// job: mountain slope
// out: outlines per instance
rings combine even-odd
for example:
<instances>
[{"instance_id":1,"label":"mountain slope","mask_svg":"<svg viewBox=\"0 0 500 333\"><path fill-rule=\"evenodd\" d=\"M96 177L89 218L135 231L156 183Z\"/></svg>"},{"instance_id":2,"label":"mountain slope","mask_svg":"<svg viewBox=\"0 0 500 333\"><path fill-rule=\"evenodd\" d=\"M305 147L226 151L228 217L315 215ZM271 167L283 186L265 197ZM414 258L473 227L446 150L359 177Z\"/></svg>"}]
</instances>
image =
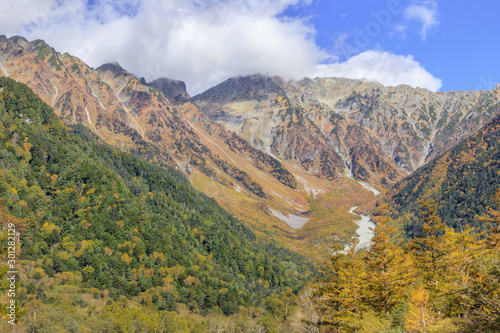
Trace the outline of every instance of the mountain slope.
<instances>
[{"instance_id":1,"label":"mountain slope","mask_svg":"<svg viewBox=\"0 0 500 333\"><path fill-rule=\"evenodd\" d=\"M104 291L111 303L123 296L156 310L173 310L179 303L194 311L221 311L228 315L239 311L238 306L263 306L264 298L288 287L295 291L303 285L312 266L300 256L273 244L264 244L257 240L254 234L238 220L226 212L213 200L193 189L182 175L171 168L150 163L101 143L81 125L66 129L50 108L24 85L4 77L0 79L0 192L2 203L13 215L23 220L17 225L22 249L19 267L23 287L28 289L20 307L35 299L47 300L39 294L53 295L52 289L46 289L47 284L76 286L90 293L91 287L98 293Z\"/></svg>"},{"instance_id":2,"label":"mountain slope","mask_svg":"<svg viewBox=\"0 0 500 333\"><path fill-rule=\"evenodd\" d=\"M322 193L339 190L339 183L321 181L294 163L290 163L285 159L272 156L229 130L225 126L213 122L190 101L182 83L167 79L162 79L148 83L129 73L117 64L106 64L96 69L91 68L77 58L67 54L60 54L41 41L28 42L22 37L0 39L0 62L5 70L0 73L27 84L47 103L53 106L57 115L67 124L83 124L104 141L116 147L155 162L168 164L182 171L195 187L215 198L225 209L229 210L254 230L258 236L277 241L291 248L314 254L327 254L327 245L320 251L309 247L327 232L331 235L338 226L333 220L327 229L318 225L316 233L307 232L307 237L275 216L270 209L286 214L308 211L310 206L308 199ZM346 206L338 208L346 218L344 222L350 225L342 236L349 237L354 234L355 226ZM355 182L347 180L340 186L349 191L362 188ZM363 196L349 200L354 204L360 204L370 193L362 190ZM328 169L332 163L328 157L332 155L331 151L326 151L322 162ZM314 212L310 212L309 218L314 221Z\"/></svg>"},{"instance_id":3,"label":"mountain slope","mask_svg":"<svg viewBox=\"0 0 500 333\"><path fill-rule=\"evenodd\" d=\"M296 82L256 75L231 79L191 99L182 82L169 79L159 79L149 83L131 74L117 64L106 64L96 69L91 68L79 59L68 54L60 54L40 40L29 42L21 37L0 37L0 74L27 84L47 103L54 107L56 114L67 124L82 124L107 143L153 162L168 164L183 172L195 187L212 197L224 208L240 219L255 232L258 238L277 241L289 248L321 258L328 255L332 237L347 239L356 234L355 215L349 213L349 208L377 199L365 186L371 186L383 192L405 176L473 133L500 111L497 107L499 91L434 93L405 86L385 87L377 83L344 79L306 79ZM287 224L289 213L307 222L300 230Z\"/></svg>"},{"instance_id":4,"label":"mountain slope","mask_svg":"<svg viewBox=\"0 0 500 333\"><path fill-rule=\"evenodd\" d=\"M408 237L416 236L420 233L421 223L418 218L421 207L420 200L434 200L437 205L437 215L441 217L446 224L458 230L463 230L467 224L480 230L488 227L479 217L487 213L488 207L497 207L493 199L500 186L500 116L497 116L477 133L457 144L454 148L435 159L406 178L389 191L384 199L390 203L399 213L400 219L404 221Z\"/></svg>"},{"instance_id":5,"label":"mountain slope","mask_svg":"<svg viewBox=\"0 0 500 333\"><path fill-rule=\"evenodd\" d=\"M297 82L287 82L280 78L271 78L256 75L230 79L192 99L214 121L222 123L257 147L285 159L299 162L304 169L320 177L331 179L337 178L345 170L344 162L356 178L387 187L433 158L444 152L466 137L474 133L498 112L499 91L432 93L423 89L415 89L407 86L385 87L377 83L355 80L328 78L305 79Z\"/></svg>"}]
</instances>

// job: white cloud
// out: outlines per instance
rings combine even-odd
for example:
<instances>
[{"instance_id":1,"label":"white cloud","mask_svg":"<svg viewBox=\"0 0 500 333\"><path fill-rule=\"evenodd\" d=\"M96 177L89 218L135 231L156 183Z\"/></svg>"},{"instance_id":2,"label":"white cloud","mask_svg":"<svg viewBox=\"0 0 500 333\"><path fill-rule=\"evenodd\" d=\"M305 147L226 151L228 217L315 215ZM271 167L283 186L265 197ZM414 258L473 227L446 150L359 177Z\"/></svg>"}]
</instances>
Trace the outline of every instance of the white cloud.
<instances>
[{"instance_id":1,"label":"white cloud","mask_svg":"<svg viewBox=\"0 0 500 333\"><path fill-rule=\"evenodd\" d=\"M13 1L0 0L0 32L9 35L20 34L30 39L41 38L59 51L74 54L94 67L106 62L117 61L130 72L150 80L163 76L185 81L191 94L196 94L232 76L258 73L282 76L289 79L300 79L313 73L319 76L336 75L332 68L342 68L341 75L354 78L359 77L359 70L349 64L358 62L370 53L359 54L343 64L333 65L317 65L327 60L337 59L334 54L329 54L316 45L314 38L315 30L300 18L284 18L279 16L288 6L309 4L311 0L128 0L96 0L92 8L87 7L84 0L21 0ZM391 76L408 79L397 82L435 88L436 84L425 86L420 80L425 77L429 83L433 77L410 57L405 57L407 66L398 66L402 61L393 54L392 57L372 57L371 66L382 69L370 71L367 77L387 84ZM395 73L397 68L401 70L410 70L414 73ZM391 61L395 61L396 66L387 65ZM389 73L381 68L389 68ZM375 63L384 60L383 64Z\"/></svg>"},{"instance_id":2,"label":"white cloud","mask_svg":"<svg viewBox=\"0 0 500 333\"><path fill-rule=\"evenodd\" d=\"M404 40L406 39L408 27L405 25L401 24L398 24L394 25L393 29L390 33L390 36L397 35L398 35Z\"/></svg>"},{"instance_id":3,"label":"white cloud","mask_svg":"<svg viewBox=\"0 0 500 333\"><path fill-rule=\"evenodd\" d=\"M422 27L420 33L423 41L425 41L428 33L431 28L436 27L439 23L438 17L437 2L433 0L428 1L419 1L415 2L411 5L405 8L404 15L406 19L411 20L417 20L422 23Z\"/></svg>"},{"instance_id":4,"label":"white cloud","mask_svg":"<svg viewBox=\"0 0 500 333\"><path fill-rule=\"evenodd\" d=\"M407 84L411 86L425 88L432 91L437 91L442 85L441 80L433 76L428 72L410 55L407 56L397 55L387 52L375 51L366 51L349 59L346 62L323 65L318 65L318 71L314 73L314 76L326 76L343 77L376 81L388 86L395 86L401 84Z\"/></svg>"}]
</instances>

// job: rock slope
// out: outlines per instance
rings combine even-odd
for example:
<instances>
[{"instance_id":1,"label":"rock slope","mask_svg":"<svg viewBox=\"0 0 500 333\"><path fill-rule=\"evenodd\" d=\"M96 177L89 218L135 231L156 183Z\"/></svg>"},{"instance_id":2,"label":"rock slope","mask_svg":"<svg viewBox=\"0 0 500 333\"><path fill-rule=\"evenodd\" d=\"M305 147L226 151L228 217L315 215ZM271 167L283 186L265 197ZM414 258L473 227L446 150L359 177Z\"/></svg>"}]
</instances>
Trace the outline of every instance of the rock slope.
<instances>
[{"instance_id":1,"label":"rock slope","mask_svg":"<svg viewBox=\"0 0 500 333\"><path fill-rule=\"evenodd\" d=\"M287 82L280 78L255 75L230 79L192 99L211 120L223 124L258 148L284 159L299 162L305 170L320 177L334 179L344 172L347 165L355 178L384 186L390 185L452 147L475 132L499 112L499 90L459 92L433 93L426 90L407 86L385 87L375 82L337 78L304 79L297 82Z\"/></svg>"}]
</instances>

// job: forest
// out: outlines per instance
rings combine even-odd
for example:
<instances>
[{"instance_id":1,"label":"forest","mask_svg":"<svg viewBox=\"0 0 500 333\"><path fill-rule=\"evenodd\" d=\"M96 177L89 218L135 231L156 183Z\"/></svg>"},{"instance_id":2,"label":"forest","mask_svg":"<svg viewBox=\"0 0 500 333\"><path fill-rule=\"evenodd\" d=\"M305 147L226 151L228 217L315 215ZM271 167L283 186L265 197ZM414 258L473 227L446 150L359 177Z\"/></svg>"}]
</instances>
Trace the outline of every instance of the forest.
<instances>
[{"instance_id":1,"label":"forest","mask_svg":"<svg viewBox=\"0 0 500 333\"><path fill-rule=\"evenodd\" d=\"M345 252L343 245L338 246L330 261L323 269L327 275L318 286L311 298L314 305L310 312L311 332L434 332L438 333L465 332L497 332L500 325L500 229L500 190L493 199L496 209L490 208L481 218L489 230L481 232L468 226L458 232L446 226L438 215L435 201L421 201L419 216L423 232L406 242L395 224L389 206L385 205L379 206L373 218L377 224L370 250L354 252L354 246Z\"/></svg>"},{"instance_id":2,"label":"forest","mask_svg":"<svg viewBox=\"0 0 500 333\"><path fill-rule=\"evenodd\" d=\"M479 218L488 211L488 207L494 205L493 199L500 186L500 117L497 116L477 133L461 142L449 151L415 171L411 176L404 179L394 186L384 200L398 213L393 217L404 227L406 236L412 238L419 235L422 231L422 220L418 218L418 212L420 208L419 200L433 199L436 203L437 213L448 226L461 231L468 225L479 230L486 230L487 225Z\"/></svg>"},{"instance_id":3,"label":"forest","mask_svg":"<svg viewBox=\"0 0 500 333\"><path fill-rule=\"evenodd\" d=\"M0 78L0 115L2 126L0 133L0 193L3 215L12 220L20 234L18 307L26 313L20 319L33 333L65 324L53 317L66 311L81 308L91 311L97 307L101 316L93 315L89 318L102 324L109 318L118 325L123 324L117 311L127 312L119 304L128 302L152 312L172 316L175 311L203 316L210 314L229 316L248 308L266 318L266 299L274 295L296 293L315 273L314 266L304 257L271 243L261 243L248 228L221 208L215 201L193 189L181 173L168 166L154 164L104 144L81 125L66 127L57 117L29 88L8 78ZM89 326L88 322L75 316L68 325ZM133 325L145 325L154 319L139 317ZM110 325L112 331L131 331ZM47 321L41 320L41 313L45 313ZM33 315L34 308L40 309L40 313ZM104 330L96 327L92 332Z\"/></svg>"}]
</instances>

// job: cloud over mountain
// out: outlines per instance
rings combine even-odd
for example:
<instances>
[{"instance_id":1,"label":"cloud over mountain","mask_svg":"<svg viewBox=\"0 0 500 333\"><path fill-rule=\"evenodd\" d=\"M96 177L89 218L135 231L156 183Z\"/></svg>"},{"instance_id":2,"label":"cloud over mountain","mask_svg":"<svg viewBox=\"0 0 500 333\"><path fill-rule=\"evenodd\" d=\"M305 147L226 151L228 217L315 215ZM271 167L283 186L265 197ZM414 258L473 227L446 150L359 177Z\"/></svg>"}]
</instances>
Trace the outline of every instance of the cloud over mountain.
<instances>
[{"instance_id":1,"label":"cloud over mountain","mask_svg":"<svg viewBox=\"0 0 500 333\"><path fill-rule=\"evenodd\" d=\"M437 91L442 85L442 81L429 73L410 55L407 56L397 55L387 52L375 51L366 51L358 55L352 57L348 60L344 62L325 65L319 65L315 76L320 76L343 77L358 79L367 79L373 81L377 81L387 86L395 86L401 84L408 84L415 87L419 87L428 89L432 91Z\"/></svg>"},{"instance_id":2,"label":"cloud over mountain","mask_svg":"<svg viewBox=\"0 0 500 333\"><path fill-rule=\"evenodd\" d=\"M232 76L257 73L282 76L289 79L299 79L305 76L323 76L338 75L354 78L364 77L387 84L402 83L437 90L440 86L440 80L435 78L410 56L404 57L382 52L363 52L344 63L329 65L320 65L327 59L335 58L335 54L329 54L320 48L315 41L315 28L299 17L288 17L281 14L290 6L307 6L310 1L292 0L168 0L130 0L126 1L100 0L68 0L64 1L48 0L20 0L10 4L0 3L0 33L23 35L28 38L42 38L62 52L67 51L78 56L94 67L106 62L117 61L126 69L149 80L163 76L184 80L191 94L195 94Z\"/></svg>"}]
</instances>

